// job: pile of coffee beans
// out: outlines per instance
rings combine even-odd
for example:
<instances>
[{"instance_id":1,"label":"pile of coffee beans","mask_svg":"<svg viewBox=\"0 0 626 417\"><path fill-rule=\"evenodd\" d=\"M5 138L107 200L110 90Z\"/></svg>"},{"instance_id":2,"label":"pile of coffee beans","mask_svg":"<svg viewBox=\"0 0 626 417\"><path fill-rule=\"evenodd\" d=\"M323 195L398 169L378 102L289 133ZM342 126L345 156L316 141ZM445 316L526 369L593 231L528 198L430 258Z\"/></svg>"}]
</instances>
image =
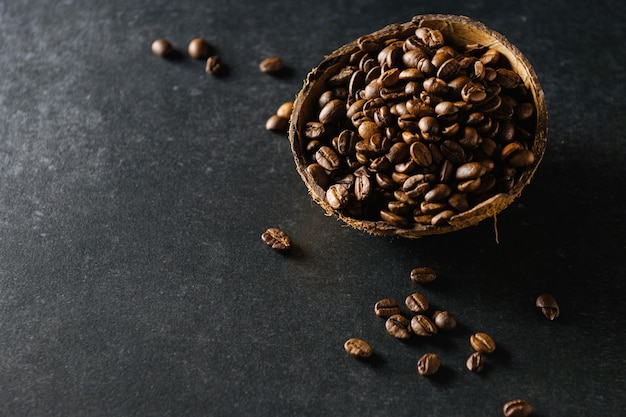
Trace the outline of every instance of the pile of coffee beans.
<instances>
[{"instance_id":1,"label":"pile of coffee beans","mask_svg":"<svg viewBox=\"0 0 626 417\"><path fill-rule=\"evenodd\" d=\"M308 175L325 191L325 201L334 209L352 218L373 221L382 220L397 228L410 228L416 225L445 225L451 217L464 212L498 193L508 193L518 183L521 174L535 162L535 156L532 150L536 112L532 96L505 56L495 49L478 44L458 46L446 41L439 30L421 27L406 37L381 41L370 36L361 37L358 41L359 49L350 56L348 62L325 80L326 89L317 98L315 116L303 124L304 144Z\"/></svg>"}]
</instances>

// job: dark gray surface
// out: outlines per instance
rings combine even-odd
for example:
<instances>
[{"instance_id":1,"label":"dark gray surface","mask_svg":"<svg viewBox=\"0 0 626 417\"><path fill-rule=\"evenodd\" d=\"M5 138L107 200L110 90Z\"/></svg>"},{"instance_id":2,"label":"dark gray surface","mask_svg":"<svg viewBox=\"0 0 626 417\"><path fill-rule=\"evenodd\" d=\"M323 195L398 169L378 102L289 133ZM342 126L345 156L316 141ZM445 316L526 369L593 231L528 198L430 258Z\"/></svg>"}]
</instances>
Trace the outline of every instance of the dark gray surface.
<instances>
[{"instance_id":1,"label":"dark gray surface","mask_svg":"<svg viewBox=\"0 0 626 417\"><path fill-rule=\"evenodd\" d=\"M522 396L535 406L535 416L616 416L623 413L626 387L624 252L626 248L623 200L626 152L626 10L622 1L582 1L516 2L488 0L468 2L350 1L65 1L0 1L0 415L7 416L410 416L498 416L505 401ZM547 97L550 127L548 152L535 178L519 200L498 217L499 245L490 221L454 234L411 241L373 237L343 226L311 201L295 170L286 137L265 131L264 122L283 101L293 100L307 71L331 51L361 35L424 12L465 14L504 34L523 51L535 67ZM401 299L419 289L438 307L453 311L461 324L455 333L408 344L393 340L373 312L374 302L387 295ZM183 49L191 38L202 35L216 47L231 72L220 80L205 75L202 63L187 58L170 62L151 55L150 41L163 35ZM463 364L471 350L467 338L473 331L487 331L499 346L483 376L468 373ZM284 228L297 244L292 257L281 256L262 245L259 236L269 225ZM371 342L377 355L369 364L347 357L341 344L353 335ZM553 293L561 303L562 317L548 323L534 307L534 297L545 290ZM433 379L418 377L415 366L418 357L429 350L441 354L444 369ZM257 71L261 58L280 54L292 73L275 79ZM422 288L409 282L409 270L422 264L440 272L436 284Z\"/></svg>"}]
</instances>

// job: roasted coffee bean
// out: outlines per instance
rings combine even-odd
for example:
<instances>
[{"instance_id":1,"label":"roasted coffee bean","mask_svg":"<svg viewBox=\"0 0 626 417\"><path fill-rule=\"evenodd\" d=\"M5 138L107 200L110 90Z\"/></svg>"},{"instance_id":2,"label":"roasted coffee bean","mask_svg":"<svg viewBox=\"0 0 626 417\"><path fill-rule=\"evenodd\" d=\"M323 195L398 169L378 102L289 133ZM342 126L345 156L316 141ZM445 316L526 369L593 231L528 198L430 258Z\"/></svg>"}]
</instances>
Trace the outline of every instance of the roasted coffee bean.
<instances>
[{"instance_id":1,"label":"roasted coffee bean","mask_svg":"<svg viewBox=\"0 0 626 417\"><path fill-rule=\"evenodd\" d=\"M431 225L435 226L439 226L447 224L449 224L450 219L457 214L455 211L451 210L442 210L432 216L431 221Z\"/></svg>"},{"instance_id":2,"label":"roasted coffee bean","mask_svg":"<svg viewBox=\"0 0 626 417\"><path fill-rule=\"evenodd\" d=\"M261 238L266 245L277 251L285 252L289 250L292 245L292 241L290 237L282 230L278 228L272 227L262 233Z\"/></svg>"},{"instance_id":3,"label":"roasted coffee bean","mask_svg":"<svg viewBox=\"0 0 626 417\"><path fill-rule=\"evenodd\" d=\"M275 131L284 132L286 131L289 123L288 119L277 115L273 115L268 118L265 126L267 130Z\"/></svg>"},{"instance_id":4,"label":"roasted coffee bean","mask_svg":"<svg viewBox=\"0 0 626 417\"><path fill-rule=\"evenodd\" d=\"M339 168L341 164L341 160L334 151L333 149L327 146L321 146L317 151L315 157L318 164L322 166L325 170L331 171L335 170Z\"/></svg>"},{"instance_id":5,"label":"roasted coffee bean","mask_svg":"<svg viewBox=\"0 0 626 417\"><path fill-rule=\"evenodd\" d=\"M517 399L508 402L504 404L503 409L503 413L505 417L526 417L530 416L532 412L532 408L531 404L527 401L522 399Z\"/></svg>"},{"instance_id":6,"label":"roasted coffee bean","mask_svg":"<svg viewBox=\"0 0 626 417\"><path fill-rule=\"evenodd\" d=\"M285 102L279 106L279 107L276 112L277 115L284 118L288 120L290 119L293 111L294 103L290 101L291 102Z\"/></svg>"},{"instance_id":7,"label":"roasted coffee bean","mask_svg":"<svg viewBox=\"0 0 626 417\"><path fill-rule=\"evenodd\" d=\"M373 352L371 347L368 343L361 339L357 338L349 338L344 344L344 348L347 353L351 356L364 359L371 357Z\"/></svg>"},{"instance_id":8,"label":"roasted coffee bean","mask_svg":"<svg viewBox=\"0 0 626 417\"><path fill-rule=\"evenodd\" d=\"M326 124L333 123L345 117L346 113L346 104L343 100L337 99L333 99L326 104L320 111L318 119L321 123Z\"/></svg>"},{"instance_id":9,"label":"roasted coffee bean","mask_svg":"<svg viewBox=\"0 0 626 417\"><path fill-rule=\"evenodd\" d=\"M422 313L429 309L429 305L428 301L425 296L419 293L413 293L406 297L405 302L406 306L413 312L418 313Z\"/></svg>"},{"instance_id":10,"label":"roasted coffee bean","mask_svg":"<svg viewBox=\"0 0 626 417\"><path fill-rule=\"evenodd\" d=\"M209 57L208 57L206 61L205 68L205 72L210 75L219 75L222 73L223 67L220 56L218 55L213 55Z\"/></svg>"},{"instance_id":11,"label":"roasted coffee bean","mask_svg":"<svg viewBox=\"0 0 626 417\"><path fill-rule=\"evenodd\" d=\"M391 225L400 228L407 228L409 225L409 220L405 217L391 212L387 210L380 210L380 218Z\"/></svg>"},{"instance_id":12,"label":"roasted coffee bean","mask_svg":"<svg viewBox=\"0 0 626 417\"><path fill-rule=\"evenodd\" d=\"M307 166L306 170L315 183L325 190L329 187L331 183L331 179L322 166L316 163L312 163Z\"/></svg>"},{"instance_id":13,"label":"roasted coffee bean","mask_svg":"<svg viewBox=\"0 0 626 417\"><path fill-rule=\"evenodd\" d=\"M151 45L151 49L153 53L157 56L162 57L166 57L171 56L174 51L172 44L165 38L161 38L154 41Z\"/></svg>"},{"instance_id":14,"label":"roasted coffee bean","mask_svg":"<svg viewBox=\"0 0 626 417\"><path fill-rule=\"evenodd\" d=\"M415 142L410 145L410 154L411 158L418 166L423 167L427 167L432 164L432 156L431 152L428 147L424 143L420 142Z\"/></svg>"},{"instance_id":15,"label":"roasted coffee bean","mask_svg":"<svg viewBox=\"0 0 626 417\"><path fill-rule=\"evenodd\" d=\"M450 187L446 184L439 183L433 186L424 196L424 201L431 203L445 201L451 195L451 191Z\"/></svg>"},{"instance_id":16,"label":"roasted coffee bean","mask_svg":"<svg viewBox=\"0 0 626 417\"><path fill-rule=\"evenodd\" d=\"M507 164L511 166L511 167L520 168L532 165L534 163L535 157L533 152L529 150L525 149L519 149L519 150L512 152L506 159Z\"/></svg>"},{"instance_id":17,"label":"roasted coffee bean","mask_svg":"<svg viewBox=\"0 0 626 417\"><path fill-rule=\"evenodd\" d=\"M349 194L348 187L343 184L332 184L326 192L326 200L331 207L335 209L339 209L343 208L347 206L349 202Z\"/></svg>"},{"instance_id":18,"label":"roasted coffee bean","mask_svg":"<svg viewBox=\"0 0 626 417\"><path fill-rule=\"evenodd\" d=\"M305 137L310 140L322 138L325 134L325 129L323 123L311 121L306 123L305 128Z\"/></svg>"},{"instance_id":19,"label":"roasted coffee bean","mask_svg":"<svg viewBox=\"0 0 626 417\"><path fill-rule=\"evenodd\" d=\"M367 175L356 175L354 185L354 192L355 198L359 201L363 201L368 199L372 195L373 189L370 177Z\"/></svg>"},{"instance_id":20,"label":"roasted coffee bean","mask_svg":"<svg viewBox=\"0 0 626 417\"><path fill-rule=\"evenodd\" d=\"M420 284L427 284L433 282L437 276L436 272L433 268L427 267L417 267L412 269L410 273L410 279L414 282Z\"/></svg>"},{"instance_id":21,"label":"roasted coffee bean","mask_svg":"<svg viewBox=\"0 0 626 417\"><path fill-rule=\"evenodd\" d=\"M282 59L278 56L272 56L262 60L259 65L260 71L267 74L276 74L280 72L283 68L283 63Z\"/></svg>"},{"instance_id":22,"label":"roasted coffee bean","mask_svg":"<svg viewBox=\"0 0 626 417\"><path fill-rule=\"evenodd\" d=\"M426 27L421 27L415 30L415 36L426 46L433 49L438 48L444 45L445 40L443 35L441 31L434 29Z\"/></svg>"},{"instance_id":23,"label":"roasted coffee bean","mask_svg":"<svg viewBox=\"0 0 626 417\"><path fill-rule=\"evenodd\" d=\"M466 362L466 366L469 371L477 373L481 373L484 367L484 359L481 353L477 352L473 352L468 358Z\"/></svg>"},{"instance_id":24,"label":"roasted coffee bean","mask_svg":"<svg viewBox=\"0 0 626 417\"><path fill-rule=\"evenodd\" d=\"M388 318L392 316L400 313L400 307L398 303L395 299L391 298L385 298L377 301L374 308L375 314L379 317Z\"/></svg>"},{"instance_id":25,"label":"roasted coffee bean","mask_svg":"<svg viewBox=\"0 0 626 417\"><path fill-rule=\"evenodd\" d=\"M536 307L540 308L544 316L550 320L555 320L560 314L560 309L555 297L548 293L543 293L538 296L536 300Z\"/></svg>"},{"instance_id":26,"label":"roasted coffee bean","mask_svg":"<svg viewBox=\"0 0 626 417\"><path fill-rule=\"evenodd\" d=\"M439 370L440 366L440 359L438 355L434 353L428 353L420 357L417 364L417 369L419 374L423 376L430 376L434 374Z\"/></svg>"},{"instance_id":27,"label":"roasted coffee bean","mask_svg":"<svg viewBox=\"0 0 626 417\"><path fill-rule=\"evenodd\" d=\"M437 333L437 327L431 319L424 315L418 314L411 319L411 328L414 334L421 336L431 336Z\"/></svg>"},{"instance_id":28,"label":"roasted coffee bean","mask_svg":"<svg viewBox=\"0 0 626 417\"><path fill-rule=\"evenodd\" d=\"M488 354L494 352L496 347L495 343L489 335L485 333L480 332L470 336L470 343L474 350L480 353Z\"/></svg>"},{"instance_id":29,"label":"roasted coffee bean","mask_svg":"<svg viewBox=\"0 0 626 417\"><path fill-rule=\"evenodd\" d=\"M475 179L480 177L485 174L487 170L484 164L477 162L469 162L459 166L456 170L455 177L458 180L462 181Z\"/></svg>"},{"instance_id":30,"label":"roasted coffee bean","mask_svg":"<svg viewBox=\"0 0 626 417\"><path fill-rule=\"evenodd\" d=\"M457 325L456 319L450 312L437 310L433 315L433 320L436 326L440 329L446 331L450 331L455 329Z\"/></svg>"},{"instance_id":31,"label":"roasted coffee bean","mask_svg":"<svg viewBox=\"0 0 626 417\"><path fill-rule=\"evenodd\" d=\"M448 204L455 210L459 213L465 212L465 211L469 210L470 206L466 196L462 193L454 193L448 200Z\"/></svg>"},{"instance_id":32,"label":"roasted coffee bean","mask_svg":"<svg viewBox=\"0 0 626 417\"><path fill-rule=\"evenodd\" d=\"M409 319L400 314L394 314L388 318L385 324L386 329L389 334L395 338L404 340L410 338L411 334L411 330L410 323Z\"/></svg>"},{"instance_id":33,"label":"roasted coffee bean","mask_svg":"<svg viewBox=\"0 0 626 417\"><path fill-rule=\"evenodd\" d=\"M188 53L191 58L198 59L204 59L208 58L211 54L211 46L202 38L193 38L188 45Z\"/></svg>"},{"instance_id":34,"label":"roasted coffee bean","mask_svg":"<svg viewBox=\"0 0 626 417\"><path fill-rule=\"evenodd\" d=\"M446 140L441 143L439 148L444 157L454 163L460 163L465 162L466 157L465 152L458 142L451 140Z\"/></svg>"}]
</instances>

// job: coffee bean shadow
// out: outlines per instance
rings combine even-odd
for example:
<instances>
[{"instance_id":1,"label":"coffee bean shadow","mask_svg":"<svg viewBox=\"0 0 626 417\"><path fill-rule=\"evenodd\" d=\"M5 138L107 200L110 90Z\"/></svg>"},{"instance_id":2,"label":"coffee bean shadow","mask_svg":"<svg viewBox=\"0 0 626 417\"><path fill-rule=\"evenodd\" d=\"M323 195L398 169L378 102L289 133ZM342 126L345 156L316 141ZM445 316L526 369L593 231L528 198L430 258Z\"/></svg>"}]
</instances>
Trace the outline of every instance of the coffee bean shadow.
<instances>
[{"instance_id":1,"label":"coffee bean shadow","mask_svg":"<svg viewBox=\"0 0 626 417\"><path fill-rule=\"evenodd\" d=\"M383 356L374 351L370 357L369 358L361 359L359 360L361 361L369 366L373 368L378 368L383 367L386 363L386 361Z\"/></svg>"},{"instance_id":2,"label":"coffee bean shadow","mask_svg":"<svg viewBox=\"0 0 626 417\"><path fill-rule=\"evenodd\" d=\"M269 75L272 77L281 80L285 80L293 78L295 71L292 67L285 65L281 68L281 70L275 73Z\"/></svg>"},{"instance_id":3,"label":"coffee bean shadow","mask_svg":"<svg viewBox=\"0 0 626 417\"><path fill-rule=\"evenodd\" d=\"M437 372L433 375L427 377L434 383L442 385L445 384L449 384L456 378L456 373L453 368L450 367L443 364L441 364Z\"/></svg>"},{"instance_id":4,"label":"coffee bean shadow","mask_svg":"<svg viewBox=\"0 0 626 417\"><path fill-rule=\"evenodd\" d=\"M164 57L167 61L178 62L180 62L186 59L187 57L183 52L177 49L173 49L169 54Z\"/></svg>"}]
</instances>

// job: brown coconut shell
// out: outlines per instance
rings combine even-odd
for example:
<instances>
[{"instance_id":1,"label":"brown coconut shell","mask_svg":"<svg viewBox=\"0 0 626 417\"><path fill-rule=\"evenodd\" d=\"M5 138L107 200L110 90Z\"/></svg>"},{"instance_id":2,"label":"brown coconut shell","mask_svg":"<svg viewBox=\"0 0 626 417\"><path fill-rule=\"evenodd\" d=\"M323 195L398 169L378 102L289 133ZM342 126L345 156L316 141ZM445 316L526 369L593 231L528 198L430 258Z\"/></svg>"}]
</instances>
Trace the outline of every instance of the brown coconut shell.
<instances>
[{"instance_id":1,"label":"brown coconut shell","mask_svg":"<svg viewBox=\"0 0 626 417\"><path fill-rule=\"evenodd\" d=\"M512 70L519 74L524 84L532 94L536 110L536 124L531 149L535 156L533 164L527 168L509 192L497 194L467 211L453 216L446 225L431 225L415 224L406 229L397 228L381 220L372 221L353 218L332 208L325 200L325 192L311 177L306 170L305 148L307 141L304 135L304 126L308 121L315 120L318 113L317 100L326 87L326 80L347 65L350 55L359 50L357 39L336 50L329 55L307 75L302 88L295 100L289 128L289 137L297 171L306 185L312 198L330 215L336 216L347 224L357 229L373 234L417 238L427 235L440 234L455 231L474 225L487 218L493 217L512 203L531 180L544 155L547 139L547 112L544 94L532 65L516 46L506 39L503 35L468 17L452 15L431 14L416 16L410 22L389 25L366 36L379 40L407 37L419 27L427 27L440 30L446 39L446 43L458 47L474 44L480 44L497 50L508 59Z\"/></svg>"}]
</instances>

